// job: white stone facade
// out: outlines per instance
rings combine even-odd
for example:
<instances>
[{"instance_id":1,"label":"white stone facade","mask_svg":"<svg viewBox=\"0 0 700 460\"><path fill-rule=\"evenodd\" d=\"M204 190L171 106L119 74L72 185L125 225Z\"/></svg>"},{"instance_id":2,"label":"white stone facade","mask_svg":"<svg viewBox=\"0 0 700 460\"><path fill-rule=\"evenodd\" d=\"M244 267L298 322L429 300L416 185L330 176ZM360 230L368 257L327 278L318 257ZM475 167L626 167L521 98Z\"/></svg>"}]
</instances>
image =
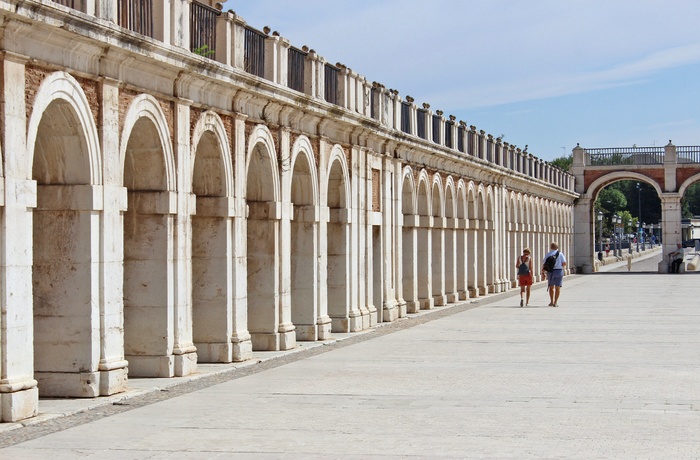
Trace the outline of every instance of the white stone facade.
<instances>
[{"instance_id":1,"label":"white stone facade","mask_svg":"<svg viewBox=\"0 0 700 460\"><path fill-rule=\"evenodd\" d=\"M553 239L569 252L573 238L574 177L491 136L431 112L341 66L329 68L312 50L303 52L303 89L289 88L289 43L275 34L264 36L264 75L251 75L244 21L231 12L216 16L215 60L190 52L193 4L183 0L146 1L153 6L152 39L121 26L117 0L77 0L69 7L55 2L0 0L2 124L0 186L1 321L0 326L0 421L18 421L36 415L39 397L93 397L123 392L130 377L168 377L192 374L199 362L225 363L248 360L253 350L288 350L298 341L326 340L335 332L357 332L415 311L515 287L515 258L525 245L541 255Z\"/></svg>"}]
</instances>

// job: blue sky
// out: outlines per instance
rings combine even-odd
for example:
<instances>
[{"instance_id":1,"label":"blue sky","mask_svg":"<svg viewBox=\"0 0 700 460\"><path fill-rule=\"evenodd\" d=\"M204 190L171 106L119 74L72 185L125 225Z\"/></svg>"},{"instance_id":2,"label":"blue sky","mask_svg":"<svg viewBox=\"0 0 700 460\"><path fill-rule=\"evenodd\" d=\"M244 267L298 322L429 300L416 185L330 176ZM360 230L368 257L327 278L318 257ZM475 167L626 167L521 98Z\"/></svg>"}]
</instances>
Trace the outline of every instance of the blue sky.
<instances>
[{"instance_id":1,"label":"blue sky","mask_svg":"<svg viewBox=\"0 0 700 460\"><path fill-rule=\"evenodd\" d=\"M677 145L700 145L700 2L685 0L479 0L234 0L224 3L224 10L232 9L251 26L260 29L267 25L298 47L307 45L331 63L341 62L367 78L415 98L417 104L428 102L433 110L441 110L522 148L547 161L570 153L577 143L586 148L666 145L670 139Z\"/></svg>"}]
</instances>

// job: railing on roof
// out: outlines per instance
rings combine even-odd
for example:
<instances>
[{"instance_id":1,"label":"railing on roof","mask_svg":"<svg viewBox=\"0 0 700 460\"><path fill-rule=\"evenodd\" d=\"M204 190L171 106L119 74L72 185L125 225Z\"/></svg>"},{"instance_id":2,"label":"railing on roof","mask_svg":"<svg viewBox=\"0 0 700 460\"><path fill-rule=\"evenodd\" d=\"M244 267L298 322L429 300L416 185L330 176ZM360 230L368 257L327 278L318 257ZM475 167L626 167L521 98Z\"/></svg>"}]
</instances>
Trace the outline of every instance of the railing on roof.
<instances>
[{"instance_id":1,"label":"railing on roof","mask_svg":"<svg viewBox=\"0 0 700 460\"><path fill-rule=\"evenodd\" d=\"M676 146L677 158L677 163L700 163L700 146Z\"/></svg>"},{"instance_id":2,"label":"railing on roof","mask_svg":"<svg viewBox=\"0 0 700 460\"><path fill-rule=\"evenodd\" d=\"M117 6L118 10L119 25L134 32L153 38L154 34L153 19L153 7L152 0L118 0Z\"/></svg>"},{"instance_id":3,"label":"railing on roof","mask_svg":"<svg viewBox=\"0 0 700 460\"><path fill-rule=\"evenodd\" d=\"M54 2L67 7L74 9L76 9L76 5L79 5L79 0L53 0Z\"/></svg>"},{"instance_id":4,"label":"railing on roof","mask_svg":"<svg viewBox=\"0 0 700 460\"><path fill-rule=\"evenodd\" d=\"M631 147L629 148L605 148L585 149L589 157L589 162L588 166L602 166L625 165L641 165L662 164L664 160L664 147Z\"/></svg>"},{"instance_id":5,"label":"railing on roof","mask_svg":"<svg viewBox=\"0 0 700 460\"><path fill-rule=\"evenodd\" d=\"M325 76L324 99L328 102L334 104L338 104L338 84L339 68L327 63L325 64L324 75Z\"/></svg>"},{"instance_id":6,"label":"railing on roof","mask_svg":"<svg viewBox=\"0 0 700 460\"><path fill-rule=\"evenodd\" d=\"M265 49L265 44L266 34L248 26L245 26L244 39L244 71L262 78L264 77Z\"/></svg>"},{"instance_id":7,"label":"railing on roof","mask_svg":"<svg viewBox=\"0 0 700 460\"><path fill-rule=\"evenodd\" d=\"M190 12L190 51L196 54L214 59L215 55L216 37L216 21L221 12L216 9L195 1L191 3Z\"/></svg>"},{"instance_id":8,"label":"railing on roof","mask_svg":"<svg viewBox=\"0 0 700 460\"><path fill-rule=\"evenodd\" d=\"M288 87L299 92L304 92L305 88L305 63L308 53L299 49L294 47L290 47L288 53Z\"/></svg>"}]
</instances>

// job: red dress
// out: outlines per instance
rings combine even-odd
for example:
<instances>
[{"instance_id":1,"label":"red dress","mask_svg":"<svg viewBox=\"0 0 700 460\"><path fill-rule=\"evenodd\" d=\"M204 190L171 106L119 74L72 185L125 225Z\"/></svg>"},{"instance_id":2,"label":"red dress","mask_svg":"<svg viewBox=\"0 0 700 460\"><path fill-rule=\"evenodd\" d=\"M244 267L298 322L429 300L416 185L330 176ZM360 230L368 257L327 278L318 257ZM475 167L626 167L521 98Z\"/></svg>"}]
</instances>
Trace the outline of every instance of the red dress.
<instances>
[{"instance_id":1,"label":"red dress","mask_svg":"<svg viewBox=\"0 0 700 460\"><path fill-rule=\"evenodd\" d=\"M518 282L519 286L530 286L533 284L532 269L530 259L528 256L524 261L522 255L519 259L521 263L526 263L530 269L530 272L526 275L518 275Z\"/></svg>"}]
</instances>

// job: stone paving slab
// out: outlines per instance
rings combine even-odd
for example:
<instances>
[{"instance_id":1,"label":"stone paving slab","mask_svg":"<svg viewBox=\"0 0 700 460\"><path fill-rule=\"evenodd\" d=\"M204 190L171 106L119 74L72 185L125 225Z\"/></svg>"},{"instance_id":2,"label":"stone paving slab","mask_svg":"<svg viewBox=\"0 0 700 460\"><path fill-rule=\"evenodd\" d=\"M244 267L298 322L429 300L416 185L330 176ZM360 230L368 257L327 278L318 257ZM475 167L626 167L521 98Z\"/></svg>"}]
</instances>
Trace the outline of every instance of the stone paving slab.
<instances>
[{"instance_id":1,"label":"stone paving slab","mask_svg":"<svg viewBox=\"0 0 700 460\"><path fill-rule=\"evenodd\" d=\"M576 459L645 458L700 459L700 305L697 300L697 274L665 275L646 272L644 266L654 267L658 261L653 258L636 262L629 273L626 266L607 267L611 272L566 278L559 308L546 307L548 299L542 286L534 288L531 308L519 308L517 292L494 296L473 305L441 309L418 318L398 322L361 337L309 349L218 376L221 383L206 382L216 376L201 377L199 387L174 386L164 398L160 392L123 401L133 406L106 406L42 425L65 423L57 430L14 445L27 432L43 427L39 424L0 433L0 459L157 459L162 458L225 459L544 458Z\"/></svg>"}]
</instances>

